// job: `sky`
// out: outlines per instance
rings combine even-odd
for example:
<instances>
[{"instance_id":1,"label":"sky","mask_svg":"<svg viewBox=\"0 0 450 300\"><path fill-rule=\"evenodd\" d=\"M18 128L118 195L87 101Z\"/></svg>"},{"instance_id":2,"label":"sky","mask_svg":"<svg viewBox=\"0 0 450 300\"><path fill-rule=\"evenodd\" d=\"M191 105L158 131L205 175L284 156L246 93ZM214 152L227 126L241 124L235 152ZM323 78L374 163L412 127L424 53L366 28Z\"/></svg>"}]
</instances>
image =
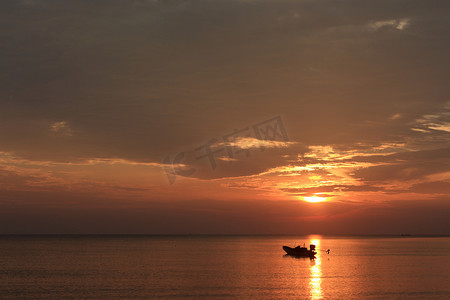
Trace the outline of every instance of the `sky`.
<instances>
[{"instance_id":1,"label":"sky","mask_svg":"<svg viewBox=\"0 0 450 300\"><path fill-rule=\"evenodd\" d=\"M0 234L68 233L77 234L450 234L450 5L449 1L273 0L177 0L83 1L19 0L0 2Z\"/></svg>"}]
</instances>

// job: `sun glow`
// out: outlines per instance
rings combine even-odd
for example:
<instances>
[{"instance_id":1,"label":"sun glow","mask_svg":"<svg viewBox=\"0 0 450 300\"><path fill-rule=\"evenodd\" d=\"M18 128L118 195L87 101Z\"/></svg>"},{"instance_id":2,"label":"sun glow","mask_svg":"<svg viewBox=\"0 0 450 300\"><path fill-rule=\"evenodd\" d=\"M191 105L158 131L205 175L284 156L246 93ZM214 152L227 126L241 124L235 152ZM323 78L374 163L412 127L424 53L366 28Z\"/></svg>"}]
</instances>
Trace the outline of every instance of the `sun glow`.
<instances>
[{"instance_id":1,"label":"sun glow","mask_svg":"<svg viewBox=\"0 0 450 300\"><path fill-rule=\"evenodd\" d=\"M313 196L307 197L303 197L304 200L311 203L323 202L324 201L328 198L326 197L319 197L315 195Z\"/></svg>"}]
</instances>

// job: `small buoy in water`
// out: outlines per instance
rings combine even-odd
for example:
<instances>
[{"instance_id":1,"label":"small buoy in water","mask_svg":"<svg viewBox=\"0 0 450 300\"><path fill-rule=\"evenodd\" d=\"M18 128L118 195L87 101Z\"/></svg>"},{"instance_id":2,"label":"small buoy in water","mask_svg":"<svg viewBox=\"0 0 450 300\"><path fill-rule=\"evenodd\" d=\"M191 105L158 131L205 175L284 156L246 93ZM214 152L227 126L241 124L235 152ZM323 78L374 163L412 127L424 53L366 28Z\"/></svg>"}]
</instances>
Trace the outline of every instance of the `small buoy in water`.
<instances>
[{"instance_id":1,"label":"small buoy in water","mask_svg":"<svg viewBox=\"0 0 450 300\"><path fill-rule=\"evenodd\" d=\"M330 253L330 249L329 249L325 252L327 252L328 255Z\"/></svg>"}]
</instances>

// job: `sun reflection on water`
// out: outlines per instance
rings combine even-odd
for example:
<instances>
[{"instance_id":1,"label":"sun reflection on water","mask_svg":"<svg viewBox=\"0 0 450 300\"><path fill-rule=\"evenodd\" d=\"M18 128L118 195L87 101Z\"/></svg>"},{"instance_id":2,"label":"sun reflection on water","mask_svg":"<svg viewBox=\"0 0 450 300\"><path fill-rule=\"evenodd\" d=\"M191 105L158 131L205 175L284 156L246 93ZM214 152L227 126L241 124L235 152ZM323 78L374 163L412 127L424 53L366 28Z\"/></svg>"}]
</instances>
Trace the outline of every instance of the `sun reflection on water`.
<instances>
[{"instance_id":1,"label":"sun reflection on water","mask_svg":"<svg viewBox=\"0 0 450 300\"><path fill-rule=\"evenodd\" d=\"M311 261L310 274L310 283L309 281L311 299L323 299L321 283L322 282L321 259L320 250L320 240L318 239L311 239L309 244L313 244L316 245L316 250L317 254L315 259Z\"/></svg>"}]
</instances>

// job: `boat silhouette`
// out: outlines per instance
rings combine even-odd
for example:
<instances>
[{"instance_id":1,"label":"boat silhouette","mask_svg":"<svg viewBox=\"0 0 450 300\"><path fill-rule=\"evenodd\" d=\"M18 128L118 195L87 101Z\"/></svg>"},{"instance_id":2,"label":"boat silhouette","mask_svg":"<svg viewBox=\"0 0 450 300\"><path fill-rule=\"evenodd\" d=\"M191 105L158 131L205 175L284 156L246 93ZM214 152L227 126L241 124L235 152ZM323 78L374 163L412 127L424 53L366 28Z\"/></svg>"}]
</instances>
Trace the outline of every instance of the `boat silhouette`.
<instances>
[{"instance_id":1,"label":"boat silhouette","mask_svg":"<svg viewBox=\"0 0 450 300\"><path fill-rule=\"evenodd\" d=\"M302 247L298 246L294 248L288 247L289 246L284 246L282 247L285 252L289 255L299 257L306 257L315 258L315 254L317 254L317 252L315 250L315 246L314 244L310 244L310 248L309 251L306 247Z\"/></svg>"}]
</instances>

